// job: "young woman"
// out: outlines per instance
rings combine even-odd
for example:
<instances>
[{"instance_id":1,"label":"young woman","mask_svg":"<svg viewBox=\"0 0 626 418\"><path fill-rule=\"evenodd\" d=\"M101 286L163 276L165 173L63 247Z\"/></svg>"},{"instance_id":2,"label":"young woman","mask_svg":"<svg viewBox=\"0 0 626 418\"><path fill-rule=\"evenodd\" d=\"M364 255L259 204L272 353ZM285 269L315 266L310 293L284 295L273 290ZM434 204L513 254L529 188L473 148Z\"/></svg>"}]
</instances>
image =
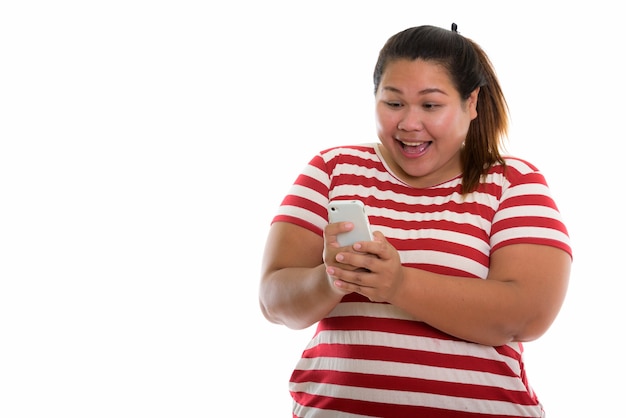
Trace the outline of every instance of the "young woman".
<instances>
[{"instance_id":1,"label":"young woman","mask_svg":"<svg viewBox=\"0 0 626 418\"><path fill-rule=\"evenodd\" d=\"M567 290L571 261L568 233L542 174L529 162L499 154L508 123L506 102L488 57L477 44L456 32L429 26L412 27L391 37L380 52L374 73L377 132L380 143L333 147L314 156L285 198L270 228L263 260L259 300L266 319L298 330L318 323L316 331L291 376L290 388L294 401L293 417L527 417L543 417L545 411L527 380L522 355L522 342L537 339L547 330L559 312ZM340 248L336 237L354 227L348 222L328 224L327 205L336 200L359 200L364 203L375 239Z\"/></svg>"}]
</instances>

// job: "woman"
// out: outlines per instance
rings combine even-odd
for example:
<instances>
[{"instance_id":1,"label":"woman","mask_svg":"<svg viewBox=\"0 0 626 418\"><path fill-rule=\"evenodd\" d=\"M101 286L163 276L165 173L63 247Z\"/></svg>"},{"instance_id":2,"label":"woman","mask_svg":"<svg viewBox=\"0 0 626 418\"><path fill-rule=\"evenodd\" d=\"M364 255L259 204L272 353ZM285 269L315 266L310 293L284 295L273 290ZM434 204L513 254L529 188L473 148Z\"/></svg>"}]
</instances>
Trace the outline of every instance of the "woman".
<instances>
[{"instance_id":1,"label":"woman","mask_svg":"<svg viewBox=\"0 0 626 418\"><path fill-rule=\"evenodd\" d=\"M391 37L380 52L374 73L377 132L380 143L333 147L314 157L285 198L270 228L263 259L260 299L262 312L269 321L300 330L318 322L317 329L291 376L290 388L294 401L293 417L379 416L394 417L544 416L543 407L527 381L522 355L522 342L537 339L547 330L559 312L567 290L571 261L568 233L542 174L528 161L500 155L501 140L506 136L508 123L506 102L488 57L478 45L457 33L454 24L452 32L431 26L412 27ZM348 222L328 224L327 204L337 200L360 200L365 204L375 239L341 248L336 237L354 226Z\"/></svg>"}]
</instances>

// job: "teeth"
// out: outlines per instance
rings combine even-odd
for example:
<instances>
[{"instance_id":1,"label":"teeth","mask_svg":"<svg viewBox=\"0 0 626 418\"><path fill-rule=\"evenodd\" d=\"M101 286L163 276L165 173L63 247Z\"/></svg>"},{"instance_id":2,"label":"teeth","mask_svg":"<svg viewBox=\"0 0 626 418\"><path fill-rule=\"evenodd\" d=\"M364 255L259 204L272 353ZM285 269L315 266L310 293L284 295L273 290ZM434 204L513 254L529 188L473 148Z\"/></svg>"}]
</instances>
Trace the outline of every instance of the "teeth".
<instances>
[{"instance_id":1,"label":"teeth","mask_svg":"<svg viewBox=\"0 0 626 418\"><path fill-rule=\"evenodd\" d=\"M424 144L424 142L411 142L401 141L402 143L403 144L407 146L413 146L411 147L418 146Z\"/></svg>"}]
</instances>

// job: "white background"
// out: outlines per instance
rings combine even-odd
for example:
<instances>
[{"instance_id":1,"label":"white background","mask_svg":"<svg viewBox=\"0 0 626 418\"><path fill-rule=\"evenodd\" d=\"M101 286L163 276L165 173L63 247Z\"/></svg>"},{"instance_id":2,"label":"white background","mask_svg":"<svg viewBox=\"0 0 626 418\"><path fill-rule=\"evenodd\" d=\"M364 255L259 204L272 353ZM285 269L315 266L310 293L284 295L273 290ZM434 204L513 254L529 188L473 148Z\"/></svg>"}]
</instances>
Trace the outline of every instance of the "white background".
<instances>
[{"instance_id":1,"label":"white background","mask_svg":"<svg viewBox=\"0 0 626 418\"><path fill-rule=\"evenodd\" d=\"M545 174L571 233L575 259L568 298L555 324L540 340L526 344L528 375L551 417L614 416L623 410L623 321L626 313L622 296L624 217L622 176L624 133L623 21L616 2L526 1L522 2L318 1L41 1L23 1L0 4L0 417L127 417L290 416L289 374L313 329L294 331L264 321L257 302L260 258L270 221L288 187L315 152L332 145L375 141L371 76L378 51L389 36L412 25L430 24L447 28L455 21L461 33L482 45L494 63L510 105L512 124L508 152L535 163Z\"/></svg>"}]
</instances>

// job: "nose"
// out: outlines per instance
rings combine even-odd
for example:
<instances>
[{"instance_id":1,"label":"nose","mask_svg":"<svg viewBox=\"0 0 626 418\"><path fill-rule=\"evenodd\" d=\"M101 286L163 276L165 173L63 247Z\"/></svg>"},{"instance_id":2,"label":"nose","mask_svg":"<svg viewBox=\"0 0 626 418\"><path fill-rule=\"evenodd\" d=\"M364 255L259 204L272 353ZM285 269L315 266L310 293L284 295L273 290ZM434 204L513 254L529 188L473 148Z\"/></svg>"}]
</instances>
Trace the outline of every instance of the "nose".
<instances>
[{"instance_id":1,"label":"nose","mask_svg":"<svg viewBox=\"0 0 626 418\"><path fill-rule=\"evenodd\" d=\"M403 131L419 131L423 129L422 116L420 110L415 108L407 107L406 111L403 114L398 123L397 128Z\"/></svg>"}]
</instances>

